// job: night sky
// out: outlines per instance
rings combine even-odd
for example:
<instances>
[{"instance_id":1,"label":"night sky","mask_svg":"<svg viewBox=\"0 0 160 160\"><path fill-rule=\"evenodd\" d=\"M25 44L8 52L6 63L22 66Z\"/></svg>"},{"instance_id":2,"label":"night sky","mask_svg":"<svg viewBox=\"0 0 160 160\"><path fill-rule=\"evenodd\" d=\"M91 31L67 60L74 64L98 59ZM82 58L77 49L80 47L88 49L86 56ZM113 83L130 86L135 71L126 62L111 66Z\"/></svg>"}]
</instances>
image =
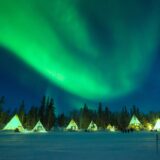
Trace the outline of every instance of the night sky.
<instances>
[{"instance_id":1,"label":"night sky","mask_svg":"<svg viewBox=\"0 0 160 160\"><path fill-rule=\"evenodd\" d=\"M144 112L152 110L156 111L160 110L160 0L46 0L0 0L0 96L6 96L6 107L13 108L18 107L21 101L24 100L28 109L32 104L38 106L43 95L50 96L54 98L56 106L58 112L69 111L69 110L82 107L85 102L91 108L96 108L99 101L103 102L104 106L108 106L113 110L119 110L122 106L126 105L130 107L135 104Z\"/></svg>"}]
</instances>

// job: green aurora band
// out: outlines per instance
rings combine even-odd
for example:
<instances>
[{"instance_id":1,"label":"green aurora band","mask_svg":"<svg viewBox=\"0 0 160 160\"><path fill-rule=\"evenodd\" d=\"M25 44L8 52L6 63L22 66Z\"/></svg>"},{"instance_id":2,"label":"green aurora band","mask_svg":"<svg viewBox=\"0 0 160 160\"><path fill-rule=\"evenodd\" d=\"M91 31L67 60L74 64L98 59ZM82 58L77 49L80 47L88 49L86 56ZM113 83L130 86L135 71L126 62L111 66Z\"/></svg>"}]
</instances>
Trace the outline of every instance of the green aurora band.
<instances>
[{"instance_id":1,"label":"green aurora band","mask_svg":"<svg viewBox=\"0 0 160 160\"><path fill-rule=\"evenodd\" d=\"M67 91L77 96L82 97L87 99L114 98L130 93L139 87L145 79L146 76L155 56L155 50L158 44L160 23L160 1L152 0L151 2L139 0L78 0L0 0L0 45L8 48L19 58L35 70L55 84Z\"/></svg>"}]
</instances>

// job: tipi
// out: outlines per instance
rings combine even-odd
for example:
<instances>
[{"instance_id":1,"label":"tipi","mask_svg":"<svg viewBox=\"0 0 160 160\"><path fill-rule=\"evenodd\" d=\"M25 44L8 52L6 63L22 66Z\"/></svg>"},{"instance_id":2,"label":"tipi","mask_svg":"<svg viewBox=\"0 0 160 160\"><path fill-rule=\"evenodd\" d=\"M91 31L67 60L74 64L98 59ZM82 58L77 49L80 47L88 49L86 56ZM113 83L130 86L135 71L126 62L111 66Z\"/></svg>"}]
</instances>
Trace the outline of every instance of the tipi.
<instances>
[{"instance_id":1,"label":"tipi","mask_svg":"<svg viewBox=\"0 0 160 160\"><path fill-rule=\"evenodd\" d=\"M142 124L141 123L135 115L133 115L130 121L128 128L133 128L131 129L140 130L138 129L142 128Z\"/></svg>"},{"instance_id":2,"label":"tipi","mask_svg":"<svg viewBox=\"0 0 160 160\"><path fill-rule=\"evenodd\" d=\"M66 130L77 131L78 131L78 127L75 121L72 119L66 128Z\"/></svg>"},{"instance_id":3,"label":"tipi","mask_svg":"<svg viewBox=\"0 0 160 160\"><path fill-rule=\"evenodd\" d=\"M97 129L98 129L96 124L92 121L91 121L87 129L89 131L97 131Z\"/></svg>"},{"instance_id":4,"label":"tipi","mask_svg":"<svg viewBox=\"0 0 160 160\"><path fill-rule=\"evenodd\" d=\"M117 131L116 130L115 126L113 126L110 124L109 123L106 129L111 132Z\"/></svg>"},{"instance_id":5,"label":"tipi","mask_svg":"<svg viewBox=\"0 0 160 160\"><path fill-rule=\"evenodd\" d=\"M38 121L34 128L31 130L34 132L39 132L43 133L47 132L40 121Z\"/></svg>"},{"instance_id":6,"label":"tipi","mask_svg":"<svg viewBox=\"0 0 160 160\"><path fill-rule=\"evenodd\" d=\"M20 132L24 131L24 129L21 123L17 114L6 124L6 126L2 129L5 130L18 130Z\"/></svg>"},{"instance_id":7,"label":"tipi","mask_svg":"<svg viewBox=\"0 0 160 160\"><path fill-rule=\"evenodd\" d=\"M154 127L154 130L159 131L160 131L160 119L158 119Z\"/></svg>"}]
</instances>

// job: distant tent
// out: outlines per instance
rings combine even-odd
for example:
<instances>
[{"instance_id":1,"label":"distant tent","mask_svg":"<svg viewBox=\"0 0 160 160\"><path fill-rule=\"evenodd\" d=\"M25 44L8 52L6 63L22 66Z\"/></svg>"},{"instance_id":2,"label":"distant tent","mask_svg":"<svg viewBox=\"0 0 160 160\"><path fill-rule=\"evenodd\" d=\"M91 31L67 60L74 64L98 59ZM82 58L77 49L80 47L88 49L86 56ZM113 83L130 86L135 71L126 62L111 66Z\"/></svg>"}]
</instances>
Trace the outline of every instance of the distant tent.
<instances>
[{"instance_id":1,"label":"distant tent","mask_svg":"<svg viewBox=\"0 0 160 160\"><path fill-rule=\"evenodd\" d=\"M46 131L41 122L39 120L35 126L32 131L35 132L44 132L42 133L46 132Z\"/></svg>"},{"instance_id":2,"label":"distant tent","mask_svg":"<svg viewBox=\"0 0 160 160\"><path fill-rule=\"evenodd\" d=\"M130 121L128 128L131 129L140 130L142 128L142 124L141 123L135 115L133 115Z\"/></svg>"},{"instance_id":3,"label":"distant tent","mask_svg":"<svg viewBox=\"0 0 160 160\"><path fill-rule=\"evenodd\" d=\"M89 131L97 131L97 129L98 129L96 124L92 121L91 121L87 129Z\"/></svg>"},{"instance_id":4,"label":"distant tent","mask_svg":"<svg viewBox=\"0 0 160 160\"><path fill-rule=\"evenodd\" d=\"M72 119L66 128L66 130L74 131L78 131L78 127L75 121Z\"/></svg>"},{"instance_id":5,"label":"distant tent","mask_svg":"<svg viewBox=\"0 0 160 160\"><path fill-rule=\"evenodd\" d=\"M110 124L109 123L106 129L111 132L117 131L116 130L115 126L113 126Z\"/></svg>"},{"instance_id":6,"label":"distant tent","mask_svg":"<svg viewBox=\"0 0 160 160\"><path fill-rule=\"evenodd\" d=\"M20 132L24 131L24 129L21 123L17 114L6 124L6 126L2 129L5 130L15 130L16 132L16 130Z\"/></svg>"},{"instance_id":7,"label":"distant tent","mask_svg":"<svg viewBox=\"0 0 160 160\"><path fill-rule=\"evenodd\" d=\"M154 127L154 130L159 131L160 131L160 119L158 119Z\"/></svg>"}]
</instances>

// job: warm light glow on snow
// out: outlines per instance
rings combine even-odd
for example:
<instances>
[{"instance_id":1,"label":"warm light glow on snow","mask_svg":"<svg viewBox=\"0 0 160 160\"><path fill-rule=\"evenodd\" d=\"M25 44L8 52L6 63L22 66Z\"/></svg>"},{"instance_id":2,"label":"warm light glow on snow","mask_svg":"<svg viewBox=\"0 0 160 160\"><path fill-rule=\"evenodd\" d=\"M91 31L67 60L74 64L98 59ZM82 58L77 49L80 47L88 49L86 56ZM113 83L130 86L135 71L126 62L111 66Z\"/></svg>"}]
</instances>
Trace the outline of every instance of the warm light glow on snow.
<instances>
[{"instance_id":1,"label":"warm light glow on snow","mask_svg":"<svg viewBox=\"0 0 160 160\"><path fill-rule=\"evenodd\" d=\"M152 124L148 123L147 124L146 126L148 131L151 131L153 128Z\"/></svg>"}]
</instances>

